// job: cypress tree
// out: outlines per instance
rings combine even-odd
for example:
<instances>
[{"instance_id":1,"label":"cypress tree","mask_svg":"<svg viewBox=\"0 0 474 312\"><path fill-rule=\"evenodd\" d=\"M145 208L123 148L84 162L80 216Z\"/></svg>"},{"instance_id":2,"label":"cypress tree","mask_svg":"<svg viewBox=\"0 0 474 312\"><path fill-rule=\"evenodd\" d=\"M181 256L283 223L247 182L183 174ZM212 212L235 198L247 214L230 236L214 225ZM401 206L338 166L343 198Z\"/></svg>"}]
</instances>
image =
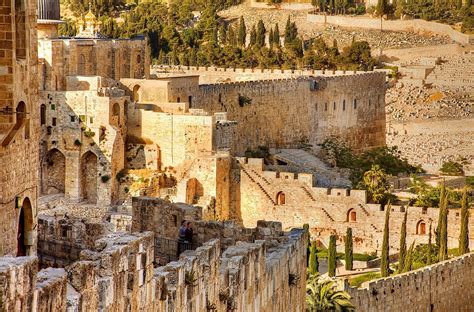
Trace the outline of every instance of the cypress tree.
<instances>
[{"instance_id":1,"label":"cypress tree","mask_svg":"<svg viewBox=\"0 0 474 312\"><path fill-rule=\"evenodd\" d=\"M461 225L459 241L459 255L462 255L469 252L469 228L468 230L469 215L467 199L467 189L468 188L464 187L462 195L461 204Z\"/></svg>"},{"instance_id":2,"label":"cypress tree","mask_svg":"<svg viewBox=\"0 0 474 312\"><path fill-rule=\"evenodd\" d=\"M391 205L389 202L386 212L385 219L385 223L384 230L382 247L381 262L381 277L385 277L389 276L389 221L390 215Z\"/></svg>"},{"instance_id":3,"label":"cypress tree","mask_svg":"<svg viewBox=\"0 0 474 312\"><path fill-rule=\"evenodd\" d=\"M406 253L407 251L406 240L407 210L406 208L403 221L401 228L400 241L399 263L399 265L398 272L401 273L405 262Z\"/></svg>"},{"instance_id":4,"label":"cypress tree","mask_svg":"<svg viewBox=\"0 0 474 312\"><path fill-rule=\"evenodd\" d=\"M227 40L227 29L225 24L223 22L220 26L219 31L219 42L221 45L225 45Z\"/></svg>"},{"instance_id":5,"label":"cypress tree","mask_svg":"<svg viewBox=\"0 0 474 312\"><path fill-rule=\"evenodd\" d=\"M331 234L329 243L328 262L328 275L333 278L336 274L336 254L337 256L336 249L336 236Z\"/></svg>"},{"instance_id":6,"label":"cypress tree","mask_svg":"<svg viewBox=\"0 0 474 312\"><path fill-rule=\"evenodd\" d=\"M273 34L273 43L277 46L275 47L280 47L280 35L279 28L278 24L276 24Z\"/></svg>"},{"instance_id":7,"label":"cypress tree","mask_svg":"<svg viewBox=\"0 0 474 312\"><path fill-rule=\"evenodd\" d=\"M257 36L255 25L254 25L251 30L250 37L250 46L254 46L256 44Z\"/></svg>"},{"instance_id":8,"label":"cypress tree","mask_svg":"<svg viewBox=\"0 0 474 312\"><path fill-rule=\"evenodd\" d=\"M245 47L246 43L247 31L245 23L243 16L241 16L240 19L239 25L238 40L238 44Z\"/></svg>"},{"instance_id":9,"label":"cypress tree","mask_svg":"<svg viewBox=\"0 0 474 312\"><path fill-rule=\"evenodd\" d=\"M348 270L353 270L353 245L352 232L352 228L347 228L346 232L345 245L345 269Z\"/></svg>"},{"instance_id":10,"label":"cypress tree","mask_svg":"<svg viewBox=\"0 0 474 312\"><path fill-rule=\"evenodd\" d=\"M407 272L411 271L412 267L413 259L413 254L415 241L413 241L408 251L406 258L404 262L404 265L403 272Z\"/></svg>"},{"instance_id":11,"label":"cypress tree","mask_svg":"<svg viewBox=\"0 0 474 312\"><path fill-rule=\"evenodd\" d=\"M256 43L257 47L261 48L261 47L265 46L266 29L262 20L260 19L257 24L256 41Z\"/></svg>"},{"instance_id":12,"label":"cypress tree","mask_svg":"<svg viewBox=\"0 0 474 312\"><path fill-rule=\"evenodd\" d=\"M432 224L430 221L429 229L428 246L427 264L427 265L431 265L431 260L432 254L431 256L432 242Z\"/></svg>"},{"instance_id":13,"label":"cypress tree","mask_svg":"<svg viewBox=\"0 0 474 312\"><path fill-rule=\"evenodd\" d=\"M316 241L313 241L311 244L310 248L309 265L308 264L310 274L315 274L318 272L319 266L317 255L317 250Z\"/></svg>"},{"instance_id":14,"label":"cypress tree","mask_svg":"<svg viewBox=\"0 0 474 312\"><path fill-rule=\"evenodd\" d=\"M443 213L442 209L443 205L443 201L445 197L445 187L444 182L440 190L440 198L438 206L439 210L438 220L437 225L436 232L436 246L439 247L440 245L440 227L442 223Z\"/></svg>"},{"instance_id":15,"label":"cypress tree","mask_svg":"<svg viewBox=\"0 0 474 312\"><path fill-rule=\"evenodd\" d=\"M273 45L273 28L270 28L269 35L269 43L270 49Z\"/></svg>"},{"instance_id":16,"label":"cypress tree","mask_svg":"<svg viewBox=\"0 0 474 312\"><path fill-rule=\"evenodd\" d=\"M447 217L448 213L447 206L448 202L446 192L442 192L444 193L444 195L443 199L440 199L440 203L442 203L441 208L440 206L441 223L439 227L439 233L440 239L439 252L438 261L442 261L447 259Z\"/></svg>"}]
</instances>

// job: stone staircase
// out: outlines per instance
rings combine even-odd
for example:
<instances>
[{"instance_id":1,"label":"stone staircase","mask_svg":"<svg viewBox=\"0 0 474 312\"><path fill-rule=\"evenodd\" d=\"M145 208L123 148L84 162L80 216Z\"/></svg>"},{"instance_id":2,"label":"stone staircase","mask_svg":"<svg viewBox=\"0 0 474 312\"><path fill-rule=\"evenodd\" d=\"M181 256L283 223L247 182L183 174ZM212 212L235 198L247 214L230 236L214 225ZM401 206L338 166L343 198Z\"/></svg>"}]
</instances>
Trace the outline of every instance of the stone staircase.
<instances>
[{"instance_id":1,"label":"stone staircase","mask_svg":"<svg viewBox=\"0 0 474 312\"><path fill-rule=\"evenodd\" d=\"M327 211L325 208L322 208L323 213L325 214L327 218L333 222L335 221Z\"/></svg>"},{"instance_id":2,"label":"stone staircase","mask_svg":"<svg viewBox=\"0 0 474 312\"><path fill-rule=\"evenodd\" d=\"M249 179L259 187L259 188L271 202L274 206L275 205L277 204L274 199L273 199L259 182L253 177L252 176L244 167L241 167L242 171L243 172L247 175Z\"/></svg>"},{"instance_id":3,"label":"stone staircase","mask_svg":"<svg viewBox=\"0 0 474 312\"><path fill-rule=\"evenodd\" d=\"M264 176L259 174L258 172L251 168L251 170L250 168L251 172L261 179L261 180L265 182L265 184L269 185L271 184Z\"/></svg>"},{"instance_id":4,"label":"stone staircase","mask_svg":"<svg viewBox=\"0 0 474 312\"><path fill-rule=\"evenodd\" d=\"M316 200L312 194L305 186L301 186L301 188L313 202L316 201Z\"/></svg>"},{"instance_id":5,"label":"stone staircase","mask_svg":"<svg viewBox=\"0 0 474 312\"><path fill-rule=\"evenodd\" d=\"M364 206L365 205L359 204L358 205L364 213L368 216L370 216L369 212L367 210Z\"/></svg>"}]
</instances>

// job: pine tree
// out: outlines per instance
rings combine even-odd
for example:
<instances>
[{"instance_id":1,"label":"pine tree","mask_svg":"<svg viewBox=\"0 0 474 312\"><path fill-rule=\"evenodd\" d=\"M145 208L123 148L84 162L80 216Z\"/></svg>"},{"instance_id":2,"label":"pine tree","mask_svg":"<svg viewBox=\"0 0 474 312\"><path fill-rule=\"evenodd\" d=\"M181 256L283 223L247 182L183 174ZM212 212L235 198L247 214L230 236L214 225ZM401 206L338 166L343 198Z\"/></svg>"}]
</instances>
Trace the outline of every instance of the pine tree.
<instances>
[{"instance_id":1,"label":"pine tree","mask_svg":"<svg viewBox=\"0 0 474 312\"><path fill-rule=\"evenodd\" d=\"M280 35L279 28L278 24L276 24L273 34L273 43L274 43L276 47L280 47Z\"/></svg>"},{"instance_id":2,"label":"pine tree","mask_svg":"<svg viewBox=\"0 0 474 312\"><path fill-rule=\"evenodd\" d=\"M260 48L265 46L266 30L266 29L262 20L260 19L257 24L256 41L256 46Z\"/></svg>"},{"instance_id":3,"label":"pine tree","mask_svg":"<svg viewBox=\"0 0 474 312\"><path fill-rule=\"evenodd\" d=\"M404 217L401 228L400 237L400 242L399 261L399 268L398 270L400 274L402 271L402 267L405 261L406 254L407 250L406 241L406 236L407 216L407 209L406 208L405 212Z\"/></svg>"},{"instance_id":4,"label":"pine tree","mask_svg":"<svg viewBox=\"0 0 474 312\"><path fill-rule=\"evenodd\" d=\"M256 45L257 35L255 25L254 25L251 30L250 37L250 46L254 46Z\"/></svg>"},{"instance_id":5,"label":"pine tree","mask_svg":"<svg viewBox=\"0 0 474 312\"><path fill-rule=\"evenodd\" d=\"M386 207L385 223L384 230L382 247L381 262L381 276L384 277L390 276L389 275L389 224L390 212L391 208L391 204L389 203L387 209Z\"/></svg>"},{"instance_id":6,"label":"pine tree","mask_svg":"<svg viewBox=\"0 0 474 312\"><path fill-rule=\"evenodd\" d=\"M467 199L467 187L464 187L462 195L461 204L461 225L459 241L459 255L462 255L469 252L469 228L468 230L469 215Z\"/></svg>"},{"instance_id":7,"label":"pine tree","mask_svg":"<svg viewBox=\"0 0 474 312\"><path fill-rule=\"evenodd\" d=\"M314 241L311 243L310 250L309 263L308 267L309 271L311 274L315 274L318 272L319 266L317 255L317 250L316 241Z\"/></svg>"},{"instance_id":8,"label":"pine tree","mask_svg":"<svg viewBox=\"0 0 474 312\"><path fill-rule=\"evenodd\" d=\"M446 192L443 192L444 194L443 198L440 198L440 204L443 203L440 207L441 223L439 227L440 244L439 245L439 254L438 259L439 261L443 261L447 259L447 222L448 208L447 210L448 201ZM443 187L444 189L444 184Z\"/></svg>"},{"instance_id":9,"label":"pine tree","mask_svg":"<svg viewBox=\"0 0 474 312\"><path fill-rule=\"evenodd\" d=\"M432 246L432 224L430 221L429 229L428 246L427 264L427 265L431 265L432 256L431 252Z\"/></svg>"},{"instance_id":10,"label":"pine tree","mask_svg":"<svg viewBox=\"0 0 474 312\"><path fill-rule=\"evenodd\" d=\"M413 259L413 254L415 241L413 241L408 251L406 258L404 262L404 265L403 272L407 272L411 271L412 267Z\"/></svg>"},{"instance_id":11,"label":"pine tree","mask_svg":"<svg viewBox=\"0 0 474 312\"><path fill-rule=\"evenodd\" d=\"M336 255L337 257L336 248L336 236L331 234L329 243L328 260L328 275L333 278L336 274Z\"/></svg>"},{"instance_id":12,"label":"pine tree","mask_svg":"<svg viewBox=\"0 0 474 312\"><path fill-rule=\"evenodd\" d=\"M240 19L239 26L238 39L238 43L241 47L245 47L246 44L247 30L243 16L241 16Z\"/></svg>"},{"instance_id":13,"label":"pine tree","mask_svg":"<svg viewBox=\"0 0 474 312\"><path fill-rule=\"evenodd\" d=\"M353 245L352 232L352 228L347 228L346 232L345 243L345 269L348 270L353 270Z\"/></svg>"}]
</instances>

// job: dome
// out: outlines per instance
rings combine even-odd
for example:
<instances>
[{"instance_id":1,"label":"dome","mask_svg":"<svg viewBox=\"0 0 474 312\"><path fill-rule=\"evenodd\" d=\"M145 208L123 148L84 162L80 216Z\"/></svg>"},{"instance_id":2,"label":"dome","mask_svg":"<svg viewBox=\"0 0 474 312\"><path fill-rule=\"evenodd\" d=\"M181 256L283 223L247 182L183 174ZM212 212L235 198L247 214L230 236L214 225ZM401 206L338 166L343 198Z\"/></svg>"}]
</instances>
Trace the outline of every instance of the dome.
<instances>
[{"instance_id":1,"label":"dome","mask_svg":"<svg viewBox=\"0 0 474 312\"><path fill-rule=\"evenodd\" d=\"M95 21L96 19L95 15L93 14L91 10L89 10L89 12L84 16L86 17L84 17L86 21Z\"/></svg>"},{"instance_id":2,"label":"dome","mask_svg":"<svg viewBox=\"0 0 474 312\"><path fill-rule=\"evenodd\" d=\"M59 21L60 19L60 1L58 0L38 0L38 20L42 20Z\"/></svg>"}]
</instances>

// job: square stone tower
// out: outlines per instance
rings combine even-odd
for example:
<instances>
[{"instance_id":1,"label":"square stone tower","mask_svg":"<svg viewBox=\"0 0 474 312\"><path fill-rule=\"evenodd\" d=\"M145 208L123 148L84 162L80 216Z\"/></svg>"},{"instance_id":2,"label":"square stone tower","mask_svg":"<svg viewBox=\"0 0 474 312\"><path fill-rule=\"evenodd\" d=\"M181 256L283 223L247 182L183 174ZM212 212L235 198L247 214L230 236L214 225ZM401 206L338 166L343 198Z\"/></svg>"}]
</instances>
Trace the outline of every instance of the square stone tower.
<instances>
[{"instance_id":1,"label":"square stone tower","mask_svg":"<svg viewBox=\"0 0 474 312\"><path fill-rule=\"evenodd\" d=\"M38 177L39 115L37 103L38 86L37 65L37 47L36 0L1 0L0 5L0 256L7 255L21 256L35 254L37 191Z\"/></svg>"}]
</instances>

